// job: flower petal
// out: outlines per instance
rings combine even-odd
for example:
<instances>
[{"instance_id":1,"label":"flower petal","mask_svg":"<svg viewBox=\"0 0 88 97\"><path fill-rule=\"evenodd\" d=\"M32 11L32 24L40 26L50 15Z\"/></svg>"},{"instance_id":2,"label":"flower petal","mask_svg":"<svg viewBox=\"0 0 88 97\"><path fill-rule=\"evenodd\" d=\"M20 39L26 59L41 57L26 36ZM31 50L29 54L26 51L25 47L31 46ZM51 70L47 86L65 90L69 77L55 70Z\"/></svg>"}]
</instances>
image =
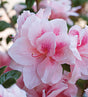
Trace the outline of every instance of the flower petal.
<instances>
[{"instance_id":1,"label":"flower petal","mask_svg":"<svg viewBox=\"0 0 88 97\"><path fill-rule=\"evenodd\" d=\"M57 37L56 44L55 55L52 57L61 64L68 63L68 64L75 63L75 59L72 52L69 47L70 46L70 42L68 41L70 41L68 36L65 36L61 35Z\"/></svg>"},{"instance_id":2,"label":"flower petal","mask_svg":"<svg viewBox=\"0 0 88 97\"><path fill-rule=\"evenodd\" d=\"M62 69L61 65L60 65L53 60L54 59L46 58L43 62L38 65L37 70L38 74L40 77L43 83L53 84L59 82L57 81L61 80L62 74Z\"/></svg>"},{"instance_id":3,"label":"flower petal","mask_svg":"<svg viewBox=\"0 0 88 97\"><path fill-rule=\"evenodd\" d=\"M49 95L47 97L55 97L68 88L68 86L65 84L64 83L58 83L58 84L56 84L55 86L52 86L52 88L48 92ZM51 92L50 95L49 92ZM51 91L52 91L52 92Z\"/></svg>"},{"instance_id":4,"label":"flower petal","mask_svg":"<svg viewBox=\"0 0 88 97\"><path fill-rule=\"evenodd\" d=\"M41 82L38 75L37 76L36 67L35 65L31 65L31 66L24 67L23 70L23 78L25 85L28 89L31 89L39 85Z\"/></svg>"},{"instance_id":5,"label":"flower petal","mask_svg":"<svg viewBox=\"0 0 88 97\"><path fill-rule=\"evenodd\" d=\"M67 34L67 25L65 20L61 19L55 19L51 21L50 22L52 26L53 32L57 35Z\"/></svg>"},{"instance_id":6,"label":"flower petal","mask_svg":"<svg viewBox=\"0 0 88 97\"><path fill-rule=\"evenodd\" d=\"M81 75L79 67L75 64L76 65L72 65L70 66L71 70L71 73L70 71L71 76L70 80L68 82L72 84L75 84L77 80L81 77Z\"/></svg>"},{"instance_id":7,"label":"flower petal","mask_svg":"<svg viewBox=\"0 0 88 97\"><path fill-rule=\"evenodd\" d=\"M21 38L17 39L9 50L8 52L12 59L17 63L23 65L30 65L35 64L35 60L36 61L34 57L32 57L32 49L29 41L27 40L29 39L24 38Z\"/></svg>"},{"instance_id":8,"label":"flower petal","mask_svg":"<svg viewBox=\"0 0 88 97\"><path fill-rule=\"evenodd\" d=\"M45 55L45 53L50 56L54 55L55 51L56 44L55 41L56 43L55 38L56 38L54 33L50 32L44 34L39 38L38 38L36 42L37 48L37 49L40 53L44 53Z\"/></svg>"},{"instance_id":9,"label":"flower petal","mask_svg":"<svg viewBox=\"0 0 88 97\"><path fill-rule=\"evenodd\" d=\"M44 19L41 20L43 21L37 21L34 23L33 24L32 26L31 24L31 28L29 30L28 36L31 43L35 48L36 46L36 40L40 37L46 32L52 32L52 27L51 29L50 22L48 20ZM37 28L36 26L37 24Z\"/></svg>"},{"instance_id":10,"label":"flower petal","mask_svg":"<svg viewBox=\"0 0 88 97\"><path fill-rule=\"evenodd\" d=\"M21 36L25 36L23 37L27 36L28 38L28 34L30 27L31 29L31 25L36 21L40 19L36 16L35 15L31 15L31 16L27 18L25 22L22 26Z\"/></svg>"},{"instance_id":11,"label":"flower petal","mask_svg":"<svg viewBox=\"0 0 88 97\"><path fill-rule=\"evenodd\" d=\"M18 31L21 32L22 25L23 25L25 21L31 14L29 11L25 11L21 14L23 15L20 15L17 21L18 27Z\"/></svg>"}]
</instances>

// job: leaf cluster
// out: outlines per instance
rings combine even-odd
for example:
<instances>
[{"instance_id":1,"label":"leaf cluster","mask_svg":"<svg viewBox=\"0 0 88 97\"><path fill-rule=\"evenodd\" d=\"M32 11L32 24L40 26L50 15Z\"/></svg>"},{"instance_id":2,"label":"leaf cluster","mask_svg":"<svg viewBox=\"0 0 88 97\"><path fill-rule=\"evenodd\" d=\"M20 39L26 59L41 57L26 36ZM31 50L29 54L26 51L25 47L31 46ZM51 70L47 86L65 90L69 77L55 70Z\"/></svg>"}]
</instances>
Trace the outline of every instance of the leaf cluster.
<instances>
[{"instance_id":1,"label":"leaf cluster","mask_svg":"<svg viewBox=\"0 0 88 97\"><path fill-rule=\"evenodd\" d=\"M9 88L11 86L15 83L16 83L16 80L21 76L21 72L20 72L16 70L12 70L4 73L4 72L7 67L5 66L4 66L0 68L0 84L4 86L5 88Z\"/></svg>"}]
</instances>

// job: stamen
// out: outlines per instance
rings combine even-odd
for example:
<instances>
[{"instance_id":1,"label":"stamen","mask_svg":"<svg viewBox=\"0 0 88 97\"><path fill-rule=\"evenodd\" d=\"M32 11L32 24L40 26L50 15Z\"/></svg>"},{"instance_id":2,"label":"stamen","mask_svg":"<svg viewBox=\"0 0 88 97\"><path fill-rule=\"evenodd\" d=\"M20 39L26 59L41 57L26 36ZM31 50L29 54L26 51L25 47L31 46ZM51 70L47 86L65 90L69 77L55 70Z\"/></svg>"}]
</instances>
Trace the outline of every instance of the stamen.
<instances>
[{"instance_id":1,"label":"stamen","mask_svg":"<svg viewBox=\"0 0 88 97\"><path fill-rule=\"evenodd\" d=\"M32 57L39 57L43 54L36 55L35 56L32 52Z\"/></svg>"}]
</instances>

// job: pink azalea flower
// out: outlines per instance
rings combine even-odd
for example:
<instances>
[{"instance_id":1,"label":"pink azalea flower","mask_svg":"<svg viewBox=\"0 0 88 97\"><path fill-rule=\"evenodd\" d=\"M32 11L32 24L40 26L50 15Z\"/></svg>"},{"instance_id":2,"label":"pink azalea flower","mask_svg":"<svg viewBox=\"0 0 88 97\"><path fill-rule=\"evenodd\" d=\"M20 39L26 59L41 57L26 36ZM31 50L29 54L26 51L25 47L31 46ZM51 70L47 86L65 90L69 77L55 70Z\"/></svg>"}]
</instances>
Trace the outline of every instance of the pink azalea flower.
<instances>
[{"instance_id":1,"label":"pink azalea flower","mask_svg":"<svg viewBox=\"0 0 88 97\"><path fill-rule=\"evenodd\" d=\"M74 80L71 84L70 81L73 76L73 79L75 79L75 76L72 75L72 72L68 73L69 72L65 72L63 77L62 77L61 81L57 82L59 83L54 84L51 86L46 84L42 84L31 90L26 89L27 93L28 93L28 97L75 97L77 94L77 90L78 90L75 84L77 80L76 80L74 84Z\"/></svg>"},{"instance_id":2,"label":"pink azalea flower","mask_svg":"<svg viewBox=\"0 0 88 97\"><path fill-rule=\"evenodd\" d=\"M61 81L62 74L62 70L61 63L63 63L68 62L66 63L74 62L73 59L72 52L69 48L69 38L67 34L67 26L65 21L61 19L57 19L50 21L48 21L48 17L47 17L50 13L46 12L48 11L43 11L42 13L41 9L36 15L34 14L30 16L28 16L22 24L21 29L19 33L20 35L20 37L17 37L13 45L9 50L9 52L8 52L11 57L18 65L16 65L17 68L21 68L23 73L23 79L26 86L26 87L30 89L35 87L41 84L41 82L51 85L57 83L60 79ZM26 15L26 13L25 11L22 15L22 17L24 13L24 15L23 20ZM19 24L22 22L18 23L18 30L19 28ZM20 22L21 15L20 18L18 19ZM46 17L44 17L45 15ZM41 13L43 14L40 14ZM69 57L71 58L68 58Z\"/></svg>"},{"instance_id":3,"label":"pink azalea flower","mask_svg":"<svg viewBox=\"0 0 88 97\"><path fill-rule=\"evenodd\" d=\"M59 83L53 86L52 87L45 95L44 93L42 97L75 97L77 94L77 89L76 85L70 84Z\"/></svg>"},{"instance_id":4,"label":"pink azalea flower","mask_svg":"<svg viewBox=\"0 0 88 97\"><path fill-rule=\"evenodd\" d=\"M83 29L82 29L78 26L76 25L72 27L69 32L69 37L70 35L72 42L71 40L71 44L70 49L71 49L76 60L75 65L77 68L77 72L79 70L81 75L83 79L88 79L87 76L88 78L88 27L86 27Z\"/></svg>"},{"instance_id":5,"label":"pink azalea flower","mask_svg":"<svg viewBox=\"0 0 88 97\"><path fill-rule=\"evenodd\" d=\"M21 31L22 26L28 17L29 16L32 14L28 11L24 11L22 15L20 16L19 17L17 21L18 27L18 32L22 32Z\"/></svg>"},{"instance_id":6,"label":"pink azalea flower","mask_svg":"<svg viewBox=\"0 0 88 97\"><path fill-rule=\"evenodd\" d=\"M73 25L73 23L71 19L70 20L69 16L78 16L79 15L76 11L81 8L80 6L76 7L72 7L71 9L71 0L42 0L39 5L40 8L47 8L47 7L51 8L51 14L50 19L54 19L59 18L66 20L69 25Z\"/></svg>"},{"instance_id":7,"label":"pink azalea flower","mask_svg":"<svg viewBox=\"0 0 88 97\"><path fill-rule=\"evenodd\" d=\"M45 9L40 9L38 13L37 14L31 13L28 11L24 11L18 18L17 22L18 26L17 33L15 37L14 41L18 38L23 35L23 36L28 33L28 32L30 25L33 25L31 24L37 20L41 20L43 18L48 18L50 16L51 12L51 11L52 10L48 9L43 10ZM26 33L25 34L25 32L26 32Z\"/></svg>"},{"instance_id":8,"label":"pink azalea flower","mask_svg":"<svg viewBox=\"0 0 88 97\"><path fill-rule=\"evenodd\" d=\"M14 85L9 88L5 89L7 88L4 88L1 84L0 87L0 97L27 97L26 94L26 92L18 87L18 86L14 84Z\"/></svg>"}]
</instances>

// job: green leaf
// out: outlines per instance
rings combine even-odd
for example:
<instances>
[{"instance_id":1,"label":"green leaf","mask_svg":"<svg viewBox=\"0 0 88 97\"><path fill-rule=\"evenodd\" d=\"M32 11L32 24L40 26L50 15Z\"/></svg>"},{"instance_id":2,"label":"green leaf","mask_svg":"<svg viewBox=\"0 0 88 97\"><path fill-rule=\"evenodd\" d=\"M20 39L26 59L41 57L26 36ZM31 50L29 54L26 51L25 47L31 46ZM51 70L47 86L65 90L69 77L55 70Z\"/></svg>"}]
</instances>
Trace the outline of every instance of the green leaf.
<instances>
[{"instance_id":1,"label":"green leaf","mask_svg":"<svg viewBox=\"0 0 88 97\"><path fill-rule=\"evenodd\" d=\"M9 27L10 27L12 26L8 23L4 21L0 21L0 31L2 31Z\"/></svg>"},{"instance_id":2,"label":"green leaf","mask_svg":"<svg viewBox=\"0 0 88 97\"><path fill-rule=\"evenodd\" d=\"M35 1L36 0L26 0L26 4L28 9L31 9Z\"/></svg>"},{"instance_id":3,"label":"green leaf","mask_svg":"<svg viewBox=\"0 0 88 97\"><path fill-rule=\"evenodd\" d=\"M78 6L82 5L88 1L88 0L72 0L72 6Z\"/></svg>"},{"instance_id":4,"label":"green leaf","mask_svg":"<svg viewBox=\"0 0 88 97\"><path fill-rule=\"evenodd\" d=\"M11 36L13 35L9 35L6 39L6 43L9 44L12 40Z\"/></svg>"},{"instance_id":5,"label":"green leaf","mask_svg":"<svg viewBox=\"0 0 88 97\"><path fill-rule=\"evenodd\" d=\"M63 68L63 72L65 70L69 72L70 72L70 65L66 64L61 64Z\"/></svg>"},{"instance_id":6,"label":"green leaf","mask_svg":"<svg viewBox=\"0 0 88 97\"><path fill-rule=\"evenodd\" d=\"M83 92L84 88L85 90L88 83L88 80L84 80L80 79L76 82L76 84Z\"/></svg>"},{"instance_id":7,"label":"green leaf","mask_svg":"<svg viewBox=\"0 0 88 97\"><path fill-rule=\"evenodd\" d=\"M0 75L3 73L7 66L4 66L0 68Z\"/></svg>"},{"instance_id":8,"label":"green leaf","mask_svg":"<svg viewBox=\"0 0 88 97\"><path fill-rule=\"evenodd\" d=\"M9 71L5 73L0 76L0 84L2 84L7 80L10 78L14 78L16 80L21 76L21 72L20 72L16 70L13 70Z\"/></svg>"},{"instance_id":9,"label":"green leaf","mask_svg":"<svg viewBox=\"0 0 88 97\"><path fill-rule=\"evenodd\" d=\"M15 25L17 22L17 16L15 14L11 19L13 25Z\"/></svg>"},{"instance_id":10,"label":"green leaf","mask_svg":"<svg viewBox=\"0 0 88 97\"><path fill-rule=\"evenodd\" d=\"M68 30L69 32L69 30L72 26L68 24L67 23Z\"/></svg>"},{"instance_id":11,"label":"green leaf","mask_svg":"<svg viewBox=\"0 0 88 97\"><path fill-rule=\"evenodd\" d=\"M9 88L11 86L15 83L16 83L16 80L14 78L10 78L8 79L2 84L5 88Z\"/></svg>"},{"instance_id":12,"label":"green leaf","mask_svg":"<svg viewBox=\"0 0 88 97\"><path fill-rule=\"evenodd\" d=\"M0 3L0 9L2 7Z\"/></svg>"}]
</instances>

